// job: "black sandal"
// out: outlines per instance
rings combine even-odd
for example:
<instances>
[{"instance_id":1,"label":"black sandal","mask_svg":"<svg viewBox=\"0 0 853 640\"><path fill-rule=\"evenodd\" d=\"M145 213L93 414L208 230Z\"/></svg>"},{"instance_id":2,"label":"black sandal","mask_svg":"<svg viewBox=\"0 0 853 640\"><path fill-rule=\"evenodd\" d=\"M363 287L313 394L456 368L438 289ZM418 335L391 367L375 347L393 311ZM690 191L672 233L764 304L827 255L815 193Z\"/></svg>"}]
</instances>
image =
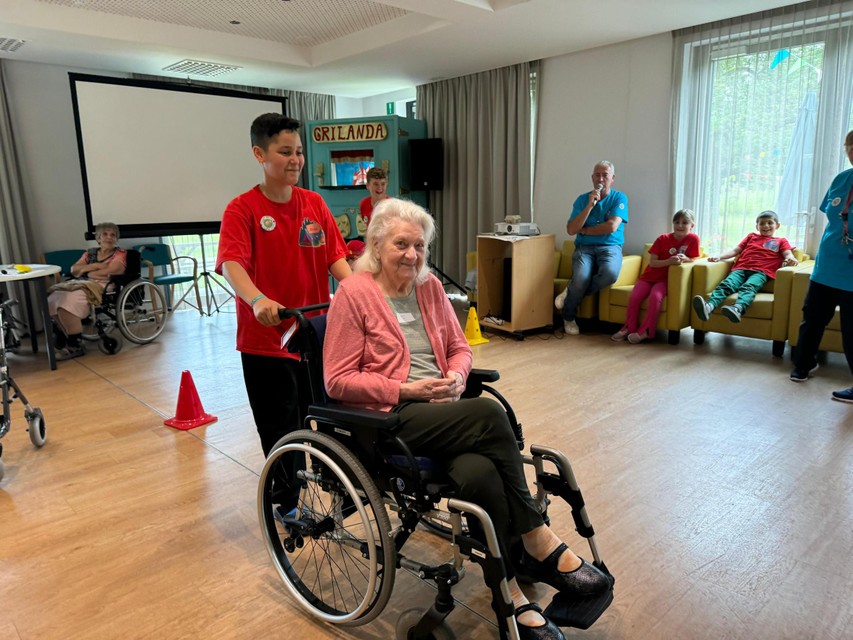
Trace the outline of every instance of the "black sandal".
<instances>
[{"instance_id":1,"label":"black sandal","mask_svg":"<svg viewBox=\"0 0 853 640\"><path fill-rule=\"evenodd\" d=\"M516 608L514 614L516 617L516 624L519 634L520 640L565 640L563 633L557 626L542 613L542 609L536 603L530 603ZM518 616L523 613L532 610L542 615L545 620L545 624L537 627L533 627L527 626L518 622Z\"/></svg>"},{"instance_id":2,"label":"black sandal","mask_svg":"<svg viewBox=\"0 0 853 640\"><path fill-rule=\"evenodd\" d=\"M561 554L569 548L565 543L561 543L549 556L542 561L536 560L524 550L521 560L521 566L523 573L539 582L544 582L564 594L581 596L598 595L611 589L612 584L608 576L599 569L582 559L582 563L577 569L567 572L558 571L558 562Z\"/></svg>"}]
</instances>

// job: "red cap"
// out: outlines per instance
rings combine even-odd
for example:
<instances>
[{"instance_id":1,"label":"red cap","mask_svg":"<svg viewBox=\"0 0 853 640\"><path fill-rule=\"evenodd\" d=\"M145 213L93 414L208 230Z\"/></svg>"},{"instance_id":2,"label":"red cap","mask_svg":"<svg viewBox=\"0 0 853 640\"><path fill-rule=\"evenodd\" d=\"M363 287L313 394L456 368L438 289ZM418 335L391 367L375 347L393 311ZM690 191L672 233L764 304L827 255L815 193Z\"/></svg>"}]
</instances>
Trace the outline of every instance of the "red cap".
<instances>
[{"instance_id":1,"label":"red cap","mask_svg":"<svg viewBox=\"0 0 853 640\"><path fill-rule=\"evenodd\" d=\"M348 242L346 246L347 246L348 252L347 258L356 258L360 257L363 253L365 248L365 244L362 240L354 239Z\"/></svg>"}]
</instances>

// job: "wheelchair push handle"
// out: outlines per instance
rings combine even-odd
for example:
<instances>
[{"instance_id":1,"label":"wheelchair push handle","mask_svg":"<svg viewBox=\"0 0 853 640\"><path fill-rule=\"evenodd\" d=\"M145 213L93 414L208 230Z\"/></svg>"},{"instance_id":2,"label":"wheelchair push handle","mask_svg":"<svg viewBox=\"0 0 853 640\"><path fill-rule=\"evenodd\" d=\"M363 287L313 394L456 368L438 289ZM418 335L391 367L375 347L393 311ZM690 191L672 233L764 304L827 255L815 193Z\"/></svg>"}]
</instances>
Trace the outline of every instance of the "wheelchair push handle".
<instances>
[{"instance_id":1,"label":"wheelchair push handle","mask_svg":"<svg viewBox=\"0 0 853 640\"><path fill-rule=\"evenodd\" d=\"M291 308L280 308L278 311L279 318L282 319L295 318L300 326L305 326L310 320L304 316L307 313L328 309L330 303L318 303L320 304L308 305L303 307Z\"/></svg>"}]
</instances>

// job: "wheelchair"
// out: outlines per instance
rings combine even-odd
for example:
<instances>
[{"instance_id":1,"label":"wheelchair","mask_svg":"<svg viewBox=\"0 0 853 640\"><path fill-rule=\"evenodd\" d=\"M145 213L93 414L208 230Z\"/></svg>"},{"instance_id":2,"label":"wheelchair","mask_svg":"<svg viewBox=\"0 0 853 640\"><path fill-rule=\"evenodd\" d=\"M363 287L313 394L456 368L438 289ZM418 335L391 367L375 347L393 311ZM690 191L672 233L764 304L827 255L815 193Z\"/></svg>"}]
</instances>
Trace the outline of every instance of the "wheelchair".
<instances>
[{"instance_id":1,"label":"wheelchair","mask_svg":"<svg viewBox=\"0 0 853 640\"><path fill-rule=\"evenodd\" d=\"M326 308L326 304L280 311L280 316L296 318L285 338L307 368L312 402L302 428L285 436L270 450L260 476L257 497L259 520L267 550L286 589L306 612L332 625L359 626L380 616L392 593L397 568L404 568L424 581L435 583L436 597L430 608L405 610L396 623L396 640L454 638L446 619L455 606L451 590L465 575L465 558L479 565L490 594L500 639L519 637L496 533L489 515L480 506L458 499L436 461L414 455L395 433L398 415L337 404L325 397L322 369L322 343L325 331L325 314L308 318L306 314ZM570 600L558 592L543 613L560 626L588 629L612 602L614 579L601 559L581 493L567 457L551 447L533 445L522 460L536 470L534 499L546 522L550 496L559 496L571 506L576 531L589 542L594 564L610 578L611 589L603 594ZM440 564L422 563L403 554L404 545L419 527L449 539L453 558ZM489 384L499 379L497 371L472 370L463 397L472 398L487 392L504 407L523 451L522 428L506 399ZM279 486L286 463L281 456L304 455L304 465L286 488ZM284 504L282 492L299 497ZM524 582L522 570L516 577Z\"/></svg>"},{"instance_id":2,"label":"wheelchair","mask_svg":"<svg viewBox=\"0 0 853 640\"><path fill-rule=\"evenodd\" d=\"M117 354L123 346L125 339L137 344L146 344L156 339L165 329L168 311L165 295L157 285L141 277L141 254L135 250L127 250L127 263L125 274L111 276L103 294L101 305L93 306L89 318L84 320L83 338L90 341L98 341L98 349L108 355Z\"/></svg>"},{"instance_id":3,"label":"wheelchair","mask_svg":"<svg viewBox=\"0 0 853 640\"><path fill-rule=\"evenodd\" d=\"M0 414L0 440L9 432L11 424L10 406L14 399L18 398L25 407L24 416L27 422L30 440L35 447L40 448L46 443L46 426L44 416L40 408L31 406L26 397L11 375L7 358L7 338L13 337L11 315L7 318L8 309L16 303L15 299L0 302L0 393L2 393L2 414ZM5 466L2 460L3 445L0 441L0 480L4 477Z\"/></svg>"}]
</instances>

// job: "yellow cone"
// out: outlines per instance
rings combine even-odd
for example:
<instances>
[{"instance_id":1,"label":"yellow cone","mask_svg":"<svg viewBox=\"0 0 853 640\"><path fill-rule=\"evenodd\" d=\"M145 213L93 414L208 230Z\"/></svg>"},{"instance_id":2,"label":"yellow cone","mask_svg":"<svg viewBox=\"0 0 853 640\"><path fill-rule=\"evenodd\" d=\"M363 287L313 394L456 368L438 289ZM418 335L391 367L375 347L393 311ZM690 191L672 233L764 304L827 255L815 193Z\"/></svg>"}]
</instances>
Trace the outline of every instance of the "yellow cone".
<instances>
[{"instance_id":1,"label":"yellow cone","mask_svg":"<svg viewBox=\"0 0 853 640\"><path fill-rule=\"evenodd\" d=\"M465 336L469 345L473 346L489 342L489 340L482 336L478 318L475 307L470 307L465 330Z\"/></svg>"}]
</instances>

